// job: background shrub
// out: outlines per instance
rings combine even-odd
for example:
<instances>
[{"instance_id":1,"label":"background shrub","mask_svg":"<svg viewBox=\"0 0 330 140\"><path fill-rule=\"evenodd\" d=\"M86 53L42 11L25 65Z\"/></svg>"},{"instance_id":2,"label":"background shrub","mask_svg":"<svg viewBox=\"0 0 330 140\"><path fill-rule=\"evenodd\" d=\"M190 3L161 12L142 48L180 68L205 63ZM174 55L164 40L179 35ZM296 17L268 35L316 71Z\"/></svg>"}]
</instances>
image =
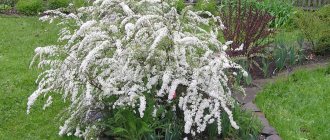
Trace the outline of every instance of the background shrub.
<instances>
[{"instance_id":1,"label":"background shrub","mask_svg":"<svg viewBox=\"0 0 330 140\"><path fill-rule=\"evenodd\" d=\"M320 10L313 12L308 11L298 10L296 14L295 13L294 21L296 25L301 31L304 35L305 38L312 44L311 48L314 53L320 54L324 54L329 53L330 47L330 17L328 12L330 11L330 6L328 5L320 9Z\"/></svg>"},{"instance_id":2,"label":"background shrub","mask_svg":"<svg viewBox=\"0 0 330 140\"><path fill-rule=\"evenodd\" d=\"M51 9L53 9L64 8L68 6L70 2L69 0L50 0L48 4L48 8Z\"/></svg>"},{"instance_id":3,"label":"background shrub","mask_svg":"<svg viewBox=\"0 0 330 140\"><path fill-rule=\"evenodd\" d=\"M329 54L330 50L330 30L328 29L320 33L320 37L317 39L316 44L313 48L313 51L318 54Z\"/></svg>"},{"instance_id":4,"label":"background shrub","mask_svg":"<svg viewBox=\"0 0 330 140\"><path fill-rule=\"evenodd\" d=\"M330 4L328 5L326 5L317 11L318 16L321 20L327 22L325 23L330 24Z\"/></svg>"},{"instance_id":5,"label":"background shrub","mask_svg":"<svg viewBox=\"0 0 330 140\"><path fill-rule=\"evenodd\" d=\"M43 1L41 0L19 0L17 4L16 3L16 7L18 11L18 12L26 15L34 15L38 14L38 13L43 11L44 7L43 9Z\"/></svg>"},{"instance_id":6,"label":"background shrub","mask_svg":"<svg viewBox=\"0 0 330 140\"><path fill-rule=\"evenodd\" d=\"M317 11L317 15L318 17L322 22L322 28L320 32L319 38L317 39L315 49L314 49L317 53L324 54L329 54L330 52L330 5L327 5L321 8L321 9Z\"/></svg>"}]
</instances>

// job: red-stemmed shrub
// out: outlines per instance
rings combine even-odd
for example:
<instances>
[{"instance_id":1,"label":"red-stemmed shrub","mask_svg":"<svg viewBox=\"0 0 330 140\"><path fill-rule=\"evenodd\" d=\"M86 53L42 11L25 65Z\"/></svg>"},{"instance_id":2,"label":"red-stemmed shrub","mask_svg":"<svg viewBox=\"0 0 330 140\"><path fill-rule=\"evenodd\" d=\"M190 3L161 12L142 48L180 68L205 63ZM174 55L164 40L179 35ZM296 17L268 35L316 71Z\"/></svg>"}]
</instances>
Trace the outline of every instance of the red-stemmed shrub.
<instances>
[{"instance_id":1,"label":"red-stemmed shrub","mask_svg":"<svg viewBox=\"0 0 330 140\"><path fill-rule=\"evenodd\" d=\"M225 40L229 40L233 41L229 48L227 50L227 54L234 59L238 60L242 60L248 63L247 69L251 70L255 66L260 68L259 64L255 61L256 57L264 57L263 52L264 48L268 46L269 42L267 39L273 32L273 30L269 28L269 24L275 18L265 11L256 8L252 2L237 0L232 1L227 1L223 2L223 6L220 13L225 28L223 31L223 37Z\"/></svg>"}]
</instances>

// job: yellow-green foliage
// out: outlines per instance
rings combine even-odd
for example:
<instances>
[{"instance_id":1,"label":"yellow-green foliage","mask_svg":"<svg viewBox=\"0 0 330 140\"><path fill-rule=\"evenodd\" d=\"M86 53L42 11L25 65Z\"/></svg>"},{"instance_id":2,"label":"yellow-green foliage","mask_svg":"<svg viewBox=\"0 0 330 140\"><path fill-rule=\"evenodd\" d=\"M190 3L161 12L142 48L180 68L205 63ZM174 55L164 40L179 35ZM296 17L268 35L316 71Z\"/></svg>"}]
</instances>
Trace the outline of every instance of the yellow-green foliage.
<instances>
[{"instance_id":1,"label":"yellow-green foliage","mask_svg":"<svg viewBox=\"0 0 330 140\"><path fill-rule=\"evenodd\" d=\"M325 5L324 7L317 11L319 18L324 21L329 25L330 23L330 3L329 5Z\"/></svg>"},{"instance_id":2,"label":"yellow-green foliage","mask_svg":"<svg viewBox=\"0 0 330 140\"><path fill-rule=\"evenodd\" d=\"M329 53L330 49L330 5L326 5L319 10L314 12L299 10L297 12L294 19L295 23L297 26L302 32L307 40L312 43L312 49L315 53L322 54Z\"/></svg>"},{"instance_id":3,"label":"yellow-green foliage","mask_svg":"<svg viewBox=\"0 0 330 140\"><path fill-rule=\"evenodd\" d=\"M294 19L295 23L302 32L307 40L312 43L312 49L315 53L320 54L325 54L330 51L330 14L329 16L330 10L330 5L326 5L319 10L314 12L299 10L297 12Z\"/></svg>"}]
</instances>

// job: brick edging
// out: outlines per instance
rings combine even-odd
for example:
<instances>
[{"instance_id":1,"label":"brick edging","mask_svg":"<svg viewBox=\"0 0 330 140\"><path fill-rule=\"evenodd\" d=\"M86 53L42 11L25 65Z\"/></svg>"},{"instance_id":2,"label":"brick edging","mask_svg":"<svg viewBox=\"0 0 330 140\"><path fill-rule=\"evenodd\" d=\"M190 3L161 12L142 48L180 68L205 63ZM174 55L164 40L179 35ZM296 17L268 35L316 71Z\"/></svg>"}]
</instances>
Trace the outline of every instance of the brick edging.
<instances>
[{"instance_id":1,"label":"brick edging","mask_svg":"<svg viewBox=\"0 0 330 140\"><path fill-rule=\"evenodd\" d=\"M240 103L243 110L248 110L252 112L259 119L262 124L262 128L263 127L260 133L259 140L281 140L281 138L277 132L274 127L271 126L265 116L261 111L253 102L256 97L257 93L260 92L261 89L257 87L248 87L250 88L245 88L246 95L238 94L233 94L233 97Z\"/></svg>"}]
</instances>

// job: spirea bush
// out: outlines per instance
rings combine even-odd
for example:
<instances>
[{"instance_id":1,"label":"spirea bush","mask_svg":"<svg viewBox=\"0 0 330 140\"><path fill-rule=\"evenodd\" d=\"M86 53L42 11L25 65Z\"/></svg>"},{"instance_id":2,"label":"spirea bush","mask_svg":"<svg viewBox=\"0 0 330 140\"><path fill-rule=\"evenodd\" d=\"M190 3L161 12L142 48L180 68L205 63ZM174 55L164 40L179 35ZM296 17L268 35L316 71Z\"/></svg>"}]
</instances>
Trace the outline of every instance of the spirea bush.
<instances>
[{"instance_id":1,"label":"spirea bush","mask_svg":"<svg viewBox=\"0 0 330 140\"><path fill-rule=\"evenodd\" d=\"M148 100L155 101L154 110L156 111L159 105L175 103L171 109L164 111L182 110L184 125L184 134L195 135L204 131L208 124L216 123L218 127L218 133L221 134L221 113L226 113L232 127L238 129L239 127L233 119L231 108L234 102L231 96L231 88L227 78L235 70L243 71L241 66L231 61L226 54L224 49L231 43L230 41L223 44L217 40L219 26L211 26L215 24L222 24L220 17L213 16L210 12L193 11L188 6L179 14L174 6L176 1L144 0L140 1L126 0L96 0L92 6L79 8L78 13L64 14L55 10L47 11L41 20L51 22L61 20L59 24L66 25L61 31L58 41L63 45L54 45L36 48L36 54L31 64L36 64L44 70L37 79L38 89L29 97L27 105L27 113L30 113L32 106L39 96L48 96L44 109L52 103L52 95L61 94L64 100L70 100L71 104L66 111L66 115L63 115L64 123L60 128L59 135L73 135L86 138L96 137L102 130L102 124L98 123L107 117L106 113L116 108L129 108L143 119ZM202 18L200 14L207 14L209 18Z\"/></svg>"}]
</instances>

